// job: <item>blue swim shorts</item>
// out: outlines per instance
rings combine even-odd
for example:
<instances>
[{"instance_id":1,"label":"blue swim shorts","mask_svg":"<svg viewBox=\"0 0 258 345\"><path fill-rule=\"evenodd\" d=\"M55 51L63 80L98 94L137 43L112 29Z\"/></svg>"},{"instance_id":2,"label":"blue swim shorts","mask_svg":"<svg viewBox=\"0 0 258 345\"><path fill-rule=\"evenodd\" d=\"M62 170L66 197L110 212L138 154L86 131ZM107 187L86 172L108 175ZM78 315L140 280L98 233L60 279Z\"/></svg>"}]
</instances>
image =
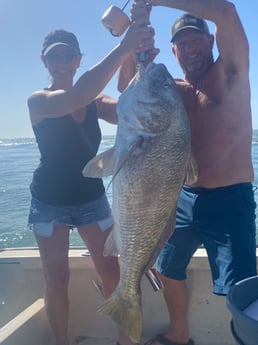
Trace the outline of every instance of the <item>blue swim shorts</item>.
<instances>
[{"instance_id":1,"label":"blue swim shorts","mask_svg":"<svg viewBox=\"0 0 258 345\"><path fill-rule=\"evenodd\" d=\"M235 185L211 189L201 188L193 188L186 186L183 187L178 203L176 223L176 227L174 232L167 243L163 248L157 260L157 270L163 275L169 278L177 280L185 280L187 267L194 253L199 246L203 245L207 252L213 280L213 293L225 295L233 284L248 277L256 275L256 235L255 212L256 204L254 198L253 188L251 183L241 183Z\"/></svg>"},{"instance_id":2,"label":"blue swim shorts","mask_svg":"<svg viewBox=\"0 0 258 345\"><path fill-rule=\"evenodd\" d=\"M105 194L103 194L99 199L79 205L73 206L54 206L46 204L33 197L32 198L28 221L29 228L33 230L36 235L44 237L51 237L53 233L53 229L54 225L66 225L72 228L93 224L98 224L101 230L105 231L113 225L113 220L109 203Z\"/></svg>"}]
</instances>

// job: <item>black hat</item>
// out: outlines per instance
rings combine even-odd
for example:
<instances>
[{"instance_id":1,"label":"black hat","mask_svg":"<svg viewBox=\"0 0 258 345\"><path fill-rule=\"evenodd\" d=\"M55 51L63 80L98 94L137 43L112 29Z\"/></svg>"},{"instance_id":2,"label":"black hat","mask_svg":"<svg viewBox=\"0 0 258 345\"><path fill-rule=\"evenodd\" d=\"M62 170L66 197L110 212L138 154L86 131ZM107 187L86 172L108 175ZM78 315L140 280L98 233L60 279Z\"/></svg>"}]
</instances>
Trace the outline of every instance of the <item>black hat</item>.
<instances>
[{"instance_id":1,"label":"black hat","mask_svg":"<svg viewBox=\"0 0 258 345\"><path fill-rule=\"evenodd\" d=\"M49 32L45 39L43 43L42 52L43 55L45 56L55 47L59 45L64 45L70 48L76 52L76 53L80 54L80 50L78 41L76 37L73 33L63 30L55 30L50 32Z\"/></svg>"},{"instance_id":2,"label":"black hat","mask_svg":"<svg viewBox=\"0 0 258 345\"><path fill-rule=\"evenodd\" d=\"M177 34L180 32L185 29L194 29L199 31L203 33L210 34L208 26L206 22L202 19L194 16L188 13L185 14L178 18L172 26L171 31L172 35L171 42L174 42Z\"/></svg>"}]
</instances>

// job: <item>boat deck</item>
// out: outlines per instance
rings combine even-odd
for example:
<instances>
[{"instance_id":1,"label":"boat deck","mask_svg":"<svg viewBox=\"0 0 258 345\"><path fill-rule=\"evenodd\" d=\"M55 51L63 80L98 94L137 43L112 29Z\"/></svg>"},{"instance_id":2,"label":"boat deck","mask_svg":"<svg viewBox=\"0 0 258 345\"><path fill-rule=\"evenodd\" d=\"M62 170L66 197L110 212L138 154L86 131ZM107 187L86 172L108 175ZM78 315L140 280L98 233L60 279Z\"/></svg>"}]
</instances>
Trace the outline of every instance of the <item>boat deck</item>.
<instances>
[{"instance_id":1,"label":"boat deck","mask_svg":"<svg viewBox=\"0 0 258 345\"><path fill-rule=\"evenodd\" d=\"M37 248L24 250L8 250L0 252L0 274L1 278L0 295L0 332L0 344L5 345L54 345L46 315L43 298L43 278L41 262ZM115 325L109 317L100 316L97 312L97 307L102 303L103 298L93 283L99 281L90 256L82 249L73 249L69 252L71 275L69 288L70 298L70 323L71 345L115 345L117 332ZM191 261L188 271L188 284L190 304L189 309L190 336L195 340L196 345L235 345L236 342L231 333L230 327L231 315L227 308L225 298L211 294L211 283L210 270L205 250L199 249ZM163 296L162 289L155 292L145 275L142 281L143 328L141 344L167 329L168 321L168 315Z\"/></svg>"}]
</instances>

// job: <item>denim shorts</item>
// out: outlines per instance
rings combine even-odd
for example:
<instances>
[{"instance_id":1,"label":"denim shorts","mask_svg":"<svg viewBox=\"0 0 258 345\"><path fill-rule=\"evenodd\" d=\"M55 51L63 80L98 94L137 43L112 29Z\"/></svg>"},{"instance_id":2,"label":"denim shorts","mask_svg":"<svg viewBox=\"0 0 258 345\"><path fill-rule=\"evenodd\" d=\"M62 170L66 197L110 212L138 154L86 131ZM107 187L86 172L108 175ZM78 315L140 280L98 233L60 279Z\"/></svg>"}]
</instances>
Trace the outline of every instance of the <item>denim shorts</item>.
<instances>
[{"instance_id":1,"label":"denim shorts","mask_svg":"<svg viewBox=\"0 0 258 345\"><path fill-rule=\"evenodd\" d=\"M256 275L256 235L255 212L256 204L254 198L253 188L251 183L242 183L230 186L211 189L201 188L192 188L185 186L182 190L179 200L177 210L176 227L174 232L167 243L163 248L157 260L157 268L160 273L169 278L177 280L185 280L187 267L194 253L199 246L203 245L207 252L213 280L213 292L217 294L225 295L233 284L248 277Z\"/></svg>"},{"instance_id":2,"label":"denim shorts","mask_svg":"<svg viewBox=\"0 0 258 345\"><path fill-rule=\"evenodd\" d=\"M29 228L33 230L36 235L44 237L51 237L53 233L53 229L55 225L65 225L72 228L93 224L98 224L101 230L105 231L113 225L113 220L109 203L105 194L103 194L99 199L79 205L73 206L54 206L46 204L33 197L32 197L28 223Z\"/></svg>"}]
</instances>

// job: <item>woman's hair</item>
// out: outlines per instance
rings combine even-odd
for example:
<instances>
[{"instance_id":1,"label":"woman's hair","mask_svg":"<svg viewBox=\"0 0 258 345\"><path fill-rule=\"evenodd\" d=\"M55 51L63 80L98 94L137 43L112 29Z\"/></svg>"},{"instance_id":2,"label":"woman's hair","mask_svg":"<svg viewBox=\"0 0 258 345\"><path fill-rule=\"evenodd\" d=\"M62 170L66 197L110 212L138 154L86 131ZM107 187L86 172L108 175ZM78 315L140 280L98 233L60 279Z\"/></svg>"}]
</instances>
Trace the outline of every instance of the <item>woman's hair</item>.
<instances>
[{"instance_id":1,"label":"woman's hair","mask_svg":"<svg viewBox=\"0 0 258 345\"><path fill-rule=\"evenodd\" d=\"M75 35L71 32L66 31L62 29L57 29L59 30L54 30L48 33L44 40L42 48L42 54L45 55L54 47L58 45L63 45L61 44L68 46L76 52L76 53L81 54L79 44L77 39Z\"/></svg>"}]
</instances>

